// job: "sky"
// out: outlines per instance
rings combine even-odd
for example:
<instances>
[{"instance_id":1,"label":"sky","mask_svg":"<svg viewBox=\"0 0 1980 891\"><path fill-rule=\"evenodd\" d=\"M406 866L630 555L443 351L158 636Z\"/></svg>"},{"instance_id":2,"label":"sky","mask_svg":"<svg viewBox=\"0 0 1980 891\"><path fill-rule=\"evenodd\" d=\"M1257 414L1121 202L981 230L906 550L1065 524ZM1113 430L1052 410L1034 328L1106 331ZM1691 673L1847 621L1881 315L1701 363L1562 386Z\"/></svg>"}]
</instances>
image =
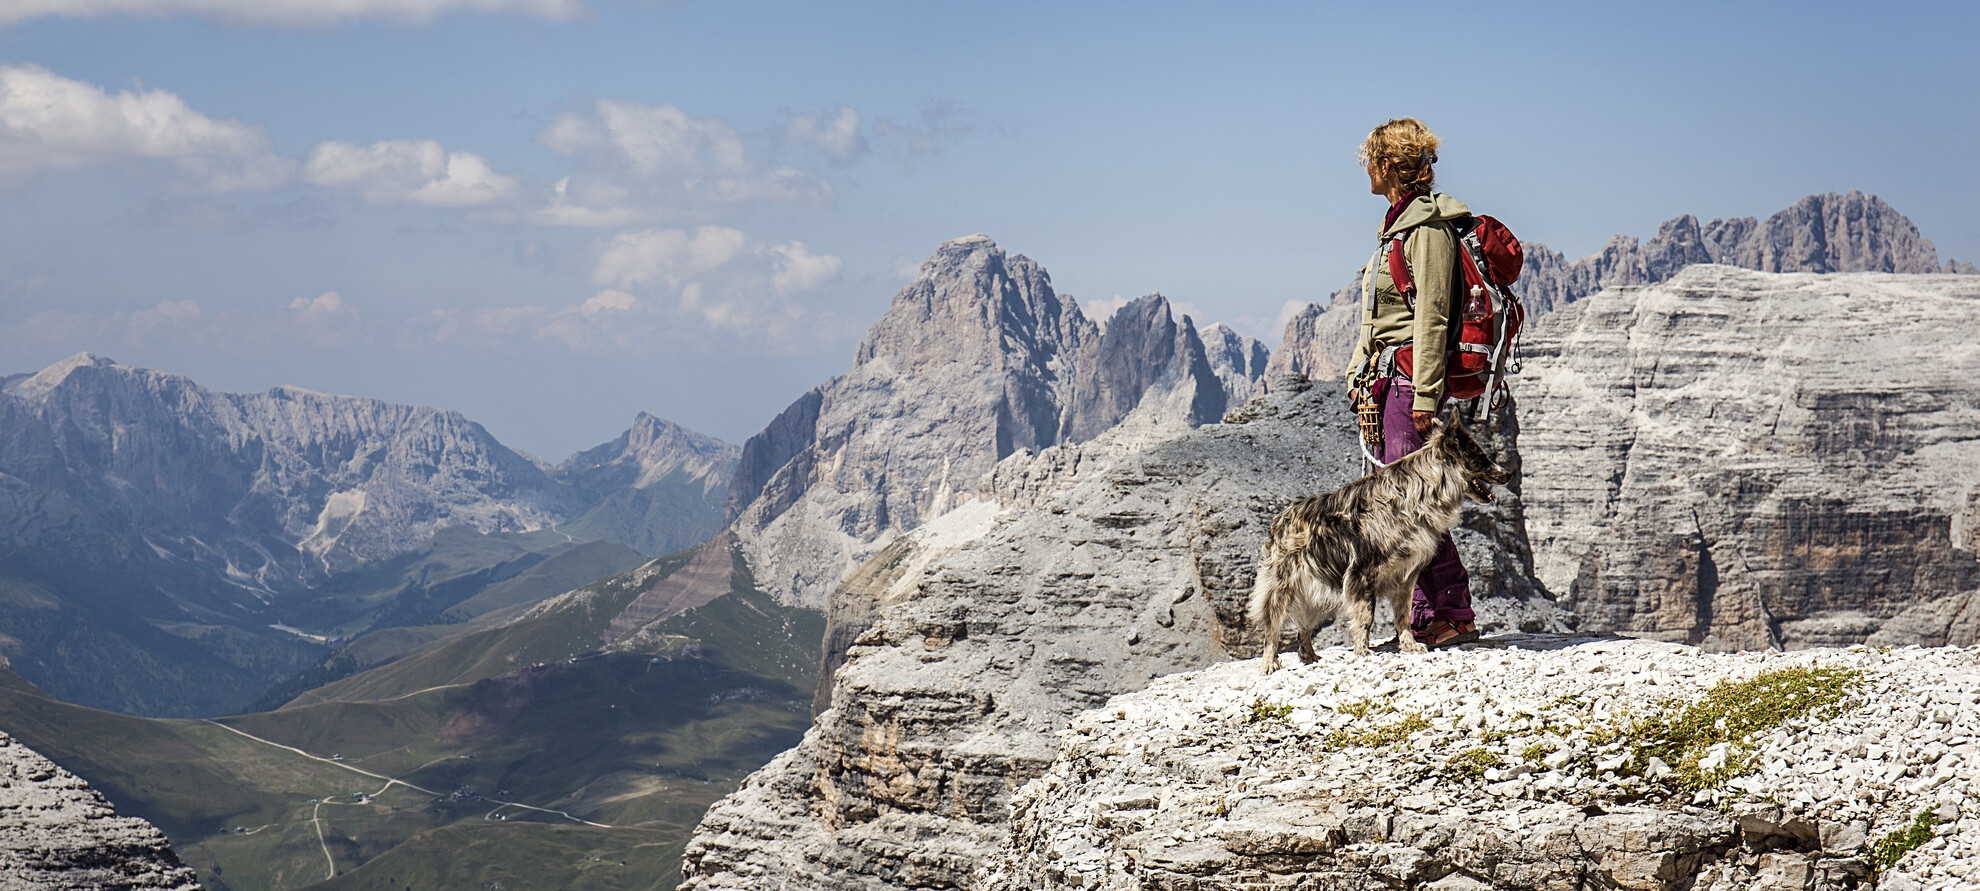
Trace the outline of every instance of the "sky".
<instances>
[{"instance_id":1,"label":"sky","mask_svg":"<svg viewBox=\"0 0 1980 891\"><path fill-rule=\"evenodd\" d=\"M617 436L641 410L739 444L807 389L849 368L857 341L943 240L979 232L1035 260L1096 318L1128 298L1159 291L1202 326L1219 321L1274 346L1289 312L1344 285L1368 253L1383 209L1353 157L1368 129L1393 116L1416 115L1443 137L1438 187L1575 259L1679 215L1763 218L1812 193L1865 190L1907 214L1946 259L1979 261L1980 3L1697 3L830 3L592 0L0 0L0 375L32 371L82 350L240 393L282 385L461 410L507 444L554 461Z\"/></svg>"}]
</instances>

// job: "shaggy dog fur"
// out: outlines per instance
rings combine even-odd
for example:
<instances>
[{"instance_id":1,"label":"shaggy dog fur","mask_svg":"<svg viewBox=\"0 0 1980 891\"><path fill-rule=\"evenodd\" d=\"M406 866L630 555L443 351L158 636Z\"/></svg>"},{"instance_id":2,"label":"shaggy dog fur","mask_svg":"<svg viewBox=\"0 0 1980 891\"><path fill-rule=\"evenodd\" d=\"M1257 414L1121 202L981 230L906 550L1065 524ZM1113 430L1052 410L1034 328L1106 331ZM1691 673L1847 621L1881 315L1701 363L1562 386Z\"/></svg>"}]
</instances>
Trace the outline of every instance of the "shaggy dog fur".
<instances>
[{"instance_id":1,"label":"shaggy dog fur","mask_svg":"<svg viewBox=\"0 0 1980 891\"><path fill-rule=\"evenodd\" d=\"M1456 419L1437 423L1424 447L1332 493L1303 498L1286 507L1273 521L1249 605L1250 619L1266 631L1262 670L1266 675L1277 669L1281 630L1288 619L1294 622L1299 654L1306 663L1314 660L1313 637L1318 628L1345 610L1348 638L1356 656L1369 653L1369 630L1377 601L1386 600L1391 606L1401 651L1427 651L1409 632L1410 602L1414 582L1433 556L1441 536L1455 526L1464 496L1491 503L1490 484L1505 484L1511 476L1496 465Z\"/></svg>"}]
</instances>

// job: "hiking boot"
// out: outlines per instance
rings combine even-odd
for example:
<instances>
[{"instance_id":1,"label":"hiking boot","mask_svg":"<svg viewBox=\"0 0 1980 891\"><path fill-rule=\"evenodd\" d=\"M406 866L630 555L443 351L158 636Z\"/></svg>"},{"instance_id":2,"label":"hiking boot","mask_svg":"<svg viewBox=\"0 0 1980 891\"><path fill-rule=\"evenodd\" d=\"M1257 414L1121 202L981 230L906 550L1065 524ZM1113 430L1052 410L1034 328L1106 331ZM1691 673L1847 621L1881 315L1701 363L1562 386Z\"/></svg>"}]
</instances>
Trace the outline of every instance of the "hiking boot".
<instances>
[{"instance_id":1,"label":"hiking boot","mask_svg":"<svg viewBox=\"0 0 1980 891\"><path fill-rule=\"evenodd\" d=\"M1415 639L1432 649L1449 647L1476 641L1481 637L1473 621L1436 619L1423 629L1412 631Z\"/></svg>"}]
</instances>

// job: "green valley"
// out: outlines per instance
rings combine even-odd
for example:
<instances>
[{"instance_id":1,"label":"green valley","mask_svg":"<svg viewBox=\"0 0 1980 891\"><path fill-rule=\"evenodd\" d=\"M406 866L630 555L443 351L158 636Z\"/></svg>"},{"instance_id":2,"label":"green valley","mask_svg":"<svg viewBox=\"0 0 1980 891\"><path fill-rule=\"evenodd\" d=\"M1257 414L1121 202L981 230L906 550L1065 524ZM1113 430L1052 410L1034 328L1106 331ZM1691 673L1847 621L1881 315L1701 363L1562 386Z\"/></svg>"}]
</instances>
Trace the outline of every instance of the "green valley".
<instances>
[{"instance_id":1,"label":"green valley","mask_svg":"<svg viewBox=\"0 0 1980 891\"><path fill-rule=\"evenodd\" d=\"M547 599L490 584L448 606L462 612L451 636L403 636L399 658L306 691L279 709L209 721L136 718L59 702L11 673L0 672L0 709L6 731L91 783L124 812L156 823L210 888L586 887L673 888L681 850L703 810L771 756L795 743L807 727L824 620L815 612L784 607L757 589L726 535Z\"/></svg>"}]
</instances>

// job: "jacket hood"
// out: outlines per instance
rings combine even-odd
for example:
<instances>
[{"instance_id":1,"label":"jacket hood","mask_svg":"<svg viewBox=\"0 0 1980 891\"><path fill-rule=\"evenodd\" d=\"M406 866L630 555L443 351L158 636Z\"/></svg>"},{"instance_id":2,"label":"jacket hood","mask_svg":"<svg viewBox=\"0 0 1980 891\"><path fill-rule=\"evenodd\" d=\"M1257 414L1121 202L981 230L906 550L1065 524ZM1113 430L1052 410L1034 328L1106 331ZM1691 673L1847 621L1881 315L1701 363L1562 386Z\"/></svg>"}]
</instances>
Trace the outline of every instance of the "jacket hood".
<instances>
[{"instance_id":1,"label":"jacket hood","mask_svg":"<svg viewBox=\"0 0 1980 891\"><path fill-rule=\"evenodd\" d=\"M1406 205L1393 224L1378 234L1382 238L1387 238L1398 232L1429 222L1454 219L1469 215L1468 206L1444 193L1433 193L1429 195L1419 196Z\"/></svg>"}]
</instances>

